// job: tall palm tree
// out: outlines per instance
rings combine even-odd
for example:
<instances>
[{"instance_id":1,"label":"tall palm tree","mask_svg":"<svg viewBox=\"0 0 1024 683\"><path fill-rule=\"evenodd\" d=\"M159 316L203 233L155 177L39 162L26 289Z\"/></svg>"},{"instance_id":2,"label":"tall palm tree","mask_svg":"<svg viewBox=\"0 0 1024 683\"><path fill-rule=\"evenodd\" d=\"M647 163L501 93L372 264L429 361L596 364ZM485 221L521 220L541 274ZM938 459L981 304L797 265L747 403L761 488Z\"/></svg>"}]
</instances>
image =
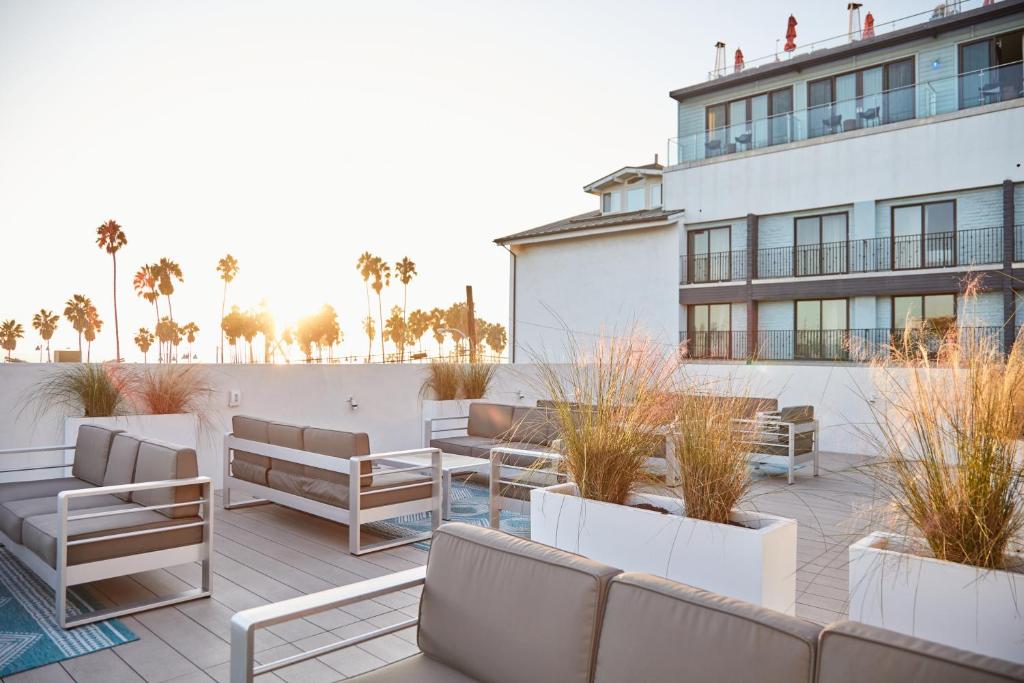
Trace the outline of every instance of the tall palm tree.
<instances>
[{"instance_id":1,"label":"tall palm tree","mask_svg":"<svg viewBox=\"0 0 1024 683\"><path fill-rule=\"evenodd\" d=\"M176 328L167 315L160 319L155 329L155 335L162 349L161 356L169 363L172 359L171 348L176 332Z\"/></svg>"},{"instance_id":2,"label":"tall palm tree","mask_svg":"<svg viewBox=\"0 0 1024 683\"><path fill-rule=\"evenodd\" d=\"M193 356L192 351L192 346L196 339L196 335L200 329L198 325L194 322L189 322L181 327L181 334L183 334L188 344L188 354L189 362L191 362Z\"/></svg>"},{"instance_id":3,"label":"tall palm tree","mask_svg":"<svg viewBox=\"0 0 1024 683\"><path fill-rule=\"evenodd\" d=\"M384 324L382 304L382 289L390 285L391 273L391 269L389 264L378 257L371 258L371 272L373 276L373 280L372 287L378 297L379 328L381 345L381 357L383 363L385 359L384 340Z\"/></svg>"},{"instance_id":4,"label":"tall palm tree","mask_svg":"<svg viewBox=\"0 0 1024 683\"><path fill-rule=\"evenodd\" d=\"M160 323L159 300L159 293L157 287L157 283L158 279L155 264L148 264L141 267L135 274L133 280L133 287L137 295L149 303L153 304L155 308L156 324ZM160 347L158 347L158 361L161 360L160 351Z\"/></svg>"},{"instance_id":5,"label":"tall palm tree","mask_svg":"<svg viewBox=\"0 0 1024 683\"><path fill-rule=\"evenodd\" d=\"M429 327L432 332L433 337L438 345L438 356L442 355L442 346L445 336L444 330L446 326L445 321L445 310L435 307L428 313L429 321Z\"/></svg>"},{"instance_id":6,"label":"tall palm tree","mask_svg":"<svg viewBox=\"0 0 1024 683\"><path fill-rule=\"evenodd\" d=\"M372 342L376 335L375 323L372 315L368 314L363 321L363 330L369 339L372 351ZM368 353L367 360L368 363L372 361L371 353Z\"/></svg>"},{"instance_id":7,"label":"tall palm tree","mask_svg":"<svg viewBox=\"0 0 1024 683\"><path fill-rule=\"evenodd\" d=\"M357 267L364 282L367 306L367 315L372 317L372 312L370 300L370 290L369 281L373 274L373 269L372 265L375 258L370 252L365 251L360 256L357 262ZM372 351L372 344L374 335L368 335L369 340L367 361L371 361Z\"/></svg>"},{"instance_id":8,"label":"tall palm tree","mask_svg":"<svg viewBox=\"0 0 1024 683\"><path fill-rule=\"evenodd\" d=\"M234 279L238 272L239 268L238 261L229 253L218 261L217 270L220 274L220 278L224 281L222 299L221 320L225 315L227 285ZM220 362L224 363L224 348L225 334L222 328L221 333L220 356Z\"/></svg>"},{"instance_id":9,"label":"tall palm tree","mask_svg":"<svg viewBox=\"0 0 1024 683\"><path fill-rule=\"evenodd\" d=\"M90 301L86 308L86 325L83 331L84 336L87 343L87 357L86 362L91 362L91 344L96 338L102 327L103 323L99 316L96 308Z\"/></svg>"},{"instance_id":10,"label":"tall palm tree","mask_svg":"<svg viewBox=\"0 0 1024 683\"><path fill-rule=\"evenodd\" d=\"M155 339L154 334L144 327L139 329L139 331L136 335L133 340L139 348L144 353L144 363L147 362L147 354Z\"/></svg>"},{"instance_id":11,"label":"tall palm tree","mask_svg":"<svg viewBox=\"0 0 1024 683\"><path fill-rule=\"evenodd\" d=\"M7 351L7 359L9 363L12 359L12 352L16 349L17 340L24 337L24 330L21 324L12 319L0 323L0 346Z\"/></svg>"},{"instance_id":12,"label":"tall palm tree","mask_svg":"<svg viewBox=\"0 0 1024 683\"><path fill-rule=\"evenodd\" d=\"M407 304L407 289L408 285L414 276L418 275L415 263L407 257L403 257L403 259L395 263L395 269L397 276L403 287L403 304L402 309L403 331L408 331ZM400 351L400 360L404 363L404 343Z\"/></svg>"},{"instance_id":13,"label":"tall palm tree","mask_svg":"<svg viewBox=\"0 0 1024 683\"><path fill-rule=\"evenodd\" d=\"M419 309L417 309L408 314L408 326L410 338L413 342L418 344L419 351L423 352L422 343L422 338L425 333L430 327L430 318L429 314Z\"/></svg>"},{"instance_id":14,"label":"tall palm tree","mask_svg":"<svg viewBox=\"0 0 1024 683\"><path fill-rule=\"evenodd\" d=\"M94 308L90 299L84 295L80 294L75 294L65 302L64 317L71 323L73 328L78 334L78 349L80 356L82 349L82 336L89 323L89 310Z\"/></svg>"},{"instance_id":15,"label":"tall palm tree","mask_svg":"<svg viewBox=\"0 0 1024 683\"><path fill-rule=\"evenodd\" d=\"M120 225L111 219L100 226L96 229L97 237L96 241L97 245L112 257L113 271L113 295L115 338L116 358L119 363L122 359L120 352L117 297L117 276L116 253L127 244L127 239Z\"/></svg>"},{"instance_id":16,"label":"tall palm tree","mask_svg":"<svg viewBox=\"0 0 1024 683\"><path fill-rule=\"evenodd\" d=\"M175 290L174 285L176 279L179 283L183 281L183 277L182 270L179 264L163 256L155 266L158 281L157 286L160 294L166 297L168 308L168 316L171 323L174 321L171 297Z\"/></svg>"},{"instance_id":17,"label":"tall palm tree","mask_svg":"<svg viewBox=\"0 0 1024 683\"><path fill-rule=\"evenodd\" d=\"M51 362L50 345L50 341L56 329L59 322L59 316L50 311L42 308L39 312L34 315L32 323L33 328L38 331L43 341L46 342L47 362Z\"/></svg>"}]
</instances>

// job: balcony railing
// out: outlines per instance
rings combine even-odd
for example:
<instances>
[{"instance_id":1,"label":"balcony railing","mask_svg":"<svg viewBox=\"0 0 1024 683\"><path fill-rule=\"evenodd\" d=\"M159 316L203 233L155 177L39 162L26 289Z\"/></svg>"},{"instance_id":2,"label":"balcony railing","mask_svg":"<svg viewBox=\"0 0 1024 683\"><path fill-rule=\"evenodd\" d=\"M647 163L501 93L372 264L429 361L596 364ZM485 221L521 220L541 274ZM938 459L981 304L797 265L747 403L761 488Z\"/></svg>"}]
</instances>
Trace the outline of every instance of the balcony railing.
<instances>
[{"instance_id":1,"label":"balcony railing","mask_svg":"<svg viewBox=\"0 0 1024 683\"><path fill-rule=\"evenodd\" d=\"M867 362L888 356L893 350L903 348L904 344L923 345L932 352L939 350L944 333L929 328L901 329L876 328L845 330L760 330L755 333L744 331L708 331L680 333L680 348L685 357L695 359L815 360L834 361ZM957 330L963 344L992 343L1002 349L1003 327L961 327ZM752 355L748 353L748 341L751 334L756 334L756 344Z\"/></svg>"},{"instance_id":2,"label":"balcony railing","mask_svg":"<svg viewBox=\"0 0 1024 683\"><path fill-rule=\"evenodd\" d=\"M687 284L737 281L744 281L747 276L747 251L732 251L697 254L690 256L684 255L680 257L680 283Z\"/></svg>"},{"instance_id":3,"label":"balcony railing","mask_svg":"<svg viewBox=\"0 0 1024 683\"><path fill-rule=\"evenodd\" d=\"M1014 261L1024 261L1024 224L1019 224L1014 227L1015 241L1015 248Z\"/></svg>"},{"instance_id":4,"label":"balcony railing","mask_svg":"<svg viewBox=\"0 0 1024 683\"><path fill-rule=\"evenodd\" d=\"M693 162L772 146L946 113L992 103L1024 97L1024 63L1018 62L964 73L946 78L936 79L877 93L751 120L670 139L668 145L669 165Z\"/></svg>"}]
</instances>

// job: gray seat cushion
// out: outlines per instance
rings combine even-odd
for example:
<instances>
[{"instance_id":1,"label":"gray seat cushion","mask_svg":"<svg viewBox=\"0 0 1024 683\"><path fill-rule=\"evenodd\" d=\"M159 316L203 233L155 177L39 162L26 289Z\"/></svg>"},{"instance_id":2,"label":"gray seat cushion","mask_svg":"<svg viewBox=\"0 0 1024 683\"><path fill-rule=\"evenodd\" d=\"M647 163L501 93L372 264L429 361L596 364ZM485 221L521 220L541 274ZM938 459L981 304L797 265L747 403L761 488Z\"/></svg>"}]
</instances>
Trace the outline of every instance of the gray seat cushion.
<instances>
[{"instance_id":1,"label":"gray seat cushion","mask_svg":"<svg viewBox=\"0 0 1024 683\"><path fill-rule=\"evenodd\" d=\"M434 533L420 607L418 642L421 652L456 669L465 675L483 681L551 681L589 683L606 586L618 570L585 558L488 529L462 524L445 524Z\"/></svg>"},{"instance_id":2,"label":"gray seat cushion","mask_svg":"<svg viewBox=\"0 0 1024 683\"><path fill-rule=\"evenodd\" d=\"M203 527L191 527L127 538L76 545L68 548L68 565L72 565L200 543L203 537ZM202 521L197 516L172 519L155 511L140 510L133 513L71 521L68 526L68 540L76 540L119 533L166 527ZM56 538L57 514L49 514L27 518L23 523L23 544L51 567L56 567ZM123 503L114 506L90 509L91 512L128 509L140 506L132 503Z\"/></svg>"},{"instance_id":3,"label":"gray seat cushion","mask_svg":"<svg viewBox=\"0 0 1024 683\"><path fill-rule=\"evenodd\" d=\"M345 680L361 683L476 683L476 679L471 678L446 665L420 653L369 672Z\"/></svg>"},{"instance_id":4,"label":"gray seat cushion","mask_svg":"<svg viewBox=\"0 0 1024 683\"><path fill-rule=\"evenodd\" d=\"M0 505L0 529L15 543L22 544L22 531L23 521L30 517L47 514L55 514L57 510L57 494L45 497L7 502ZM113 495L96 495L69 499L69 510L78 510L122 504L123 500Z\"/></svg>"},{"instance_id":5,"label":"gray seat cushion","mask_svg":"<svg viewBox=\"0 0 1024 683\"><path fill-rule=\"evenodd\" d=\"M503 445L503 443L491 437L471 436L457 436L453 437L438 438L430 440L430 447L442 450L443 452L467 456L474 456L474 450L487 450L496 445Z\"/></svg>"},{"instance_id":6,"label":"gray seat cushion","mask_svg":"<svg viewBox=\"0 0 1024 683\"><path fill-rule=\"evenodd\" d=\"M334 472L320 468L304 466L298 471L293 466L281 467L280 461L276 461L268 474L268 483L273 488L334 506L347 508L349 496L349 475L339 472ZM308 427L303 429L303 450L346 460L350 457L370 454L368 434ZM365 474L371 473L372 462L363 462L360 471ZM364 477L362 481L362 488L373 487L373 477Z\"/></svg>"},{"instance_id":7,"label":"gray seat cushion","mask_svg":"<svg viewBox=\"0 0 1024 683\"><path fill-rule=\"evenodd\" d=\"M813 682L819 626L757 606L645 574L629 573L620 575L611 584L600 637L594 683L608 683L624 681L683 681L698 683L723 683L727 681L755 681L767 683ZM875 680L869 676L858 680Z\"/></svg>"},{"instance_id":8,"label":"gray seat cushion","mask_svg":"<svg viewBox=\"0 0 1024 683\"><path fill-rule=\"evenodd\" d=\"M140 445L133 482L135 483L193 478L198 476L197 457L194 449L173 444L147 440ZM144 506L183 503L201 498L201 491L198 485L173 487L132 492L132 500ZM185 506L156 511L161 515L174 518L195 517L198 513L198 506Z\"/></svg>"},{"instance_id":9,"label":"gray seat cushion","mask_svg":"<svg viewBox=\"0 0 1024 683\"><path fill-rule=\"evenodd\" d=\"M111 443L115 434L122 430L113 430L93 425L81 425L78 430L72 476L96 485L101 485L106 469Z\"/></svg>"},{"instance_id":10,"label":"gray seat cushion","mask_svg":"<svg viewBox=\"0 0 1024 683\"><path fill-rule=\"evenodd\" d=\"M267 473L270 466L270 458L245 451L235 449L232 465L232 474L237 478L263 485L267 485ZM262 443L269 443L268 438L269 421L249 416L235 415L232 419L232 434L239 438Z\"/></svg>"},{"instance_id":11,"label":"gray seat cushion","mask_svg":"<svg viewBox=\"0 0 1024 683\"><path fill-rule=\"evenodd\" d=\"M491 438L499 438L511 429L514 406L489 403L474 403L470 405L467 435Z\"/></svg>"},{"instance_id":12,"label":"gray seat cushion","mask_svg":"<svg viewBox=\"0 0 1024 683\"><path fill-rule=\"evenodd\" d=\"M826 627L820 636L818 674L819 683L849 683L865 681L897 681L901 683L1007 683L1011 681L1024 681L1024 666L974 653L967 652L932 642L855 622L840 622Z\"/></svg>"},{"instance_id":13,"label":"gray seat cushion","mask_svg":"<svg viewBox=\"0 0 1024 683\"><path fill-rule=\"evenodd\" d=\"M60 491L94 487L94 484L72 477L45 479L30 481L0 483L0 503L16 500L20 500L52 496L55 497Z\"/></svg>"},{"instance_id":14,"label":"gray seat cushion","mask_svg":"<svg viewBox=\"0 0 1024 683\"><path fill-rule=\"evenodd\" d=\"M120 433L114 436L111 446L106 468L102 482L102 486L122 485L132 483L134 475L138 452L142 439L127 433ZM120 494L113 494L123 501L131 501L130 492Z\"/></svg>"}]
</instances>

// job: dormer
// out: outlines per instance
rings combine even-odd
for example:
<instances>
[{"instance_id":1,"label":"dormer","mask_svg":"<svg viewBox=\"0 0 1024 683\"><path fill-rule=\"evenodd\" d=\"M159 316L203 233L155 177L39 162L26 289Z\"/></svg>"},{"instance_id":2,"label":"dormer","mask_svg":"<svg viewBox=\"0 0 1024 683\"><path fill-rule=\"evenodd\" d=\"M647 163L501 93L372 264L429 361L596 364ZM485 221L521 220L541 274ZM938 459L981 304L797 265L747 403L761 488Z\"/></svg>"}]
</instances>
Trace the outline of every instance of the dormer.
<instances>
[{"instance_id":1,"label":"dormer","mask_svg":"<svg viewBox=\"0 0 1024 683\"><path fill-rule=\"evenodd\" d=\"M584 187L584 191L600 197L600 210L602 214L614 214L654 209L662 207L662 176L663 168L655 159L655 163L642 166L630 166L624 167Z\"/></svg>"}]
</instances>

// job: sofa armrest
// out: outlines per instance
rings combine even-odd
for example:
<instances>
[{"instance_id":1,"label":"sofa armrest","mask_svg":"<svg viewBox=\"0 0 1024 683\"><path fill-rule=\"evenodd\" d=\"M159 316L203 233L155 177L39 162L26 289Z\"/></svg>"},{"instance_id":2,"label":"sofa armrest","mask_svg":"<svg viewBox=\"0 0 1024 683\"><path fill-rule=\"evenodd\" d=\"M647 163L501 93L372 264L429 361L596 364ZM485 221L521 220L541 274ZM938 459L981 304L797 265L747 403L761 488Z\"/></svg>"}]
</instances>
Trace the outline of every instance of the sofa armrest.
<instances>
[{"instance_id":1,"label":"sofa armrest","mask_svg":"<svg viewBox=\"0 0 1024 683\"><path fill-rule=\"evenodd\" d=\"M257 666L254 661L254 643L256 630L396 592L421 586L425 583L426 567L422 566L380 577L238 612L231 618L231 683L250 683L255 676L355 645L417 625L419 618L413 617L368 633L332 643Z\"/></svg>"},{"instance_id":2,"label":"sofa armrest","mask_svg":"<svg viewBox=\"0 0 1024 683\"><path fill-rule=\"evenodd\" d=\"M72 444L70 445L41 446L7 449L0 449L0 456L7 455L63 451L75 451L76 445ZM74 466L69 462L59 464L47 465L37 465L22 467L14 467L7 469L0 469L0 474L7 473L54 469L66 468Z\"/></svg>"}]
</instances>

